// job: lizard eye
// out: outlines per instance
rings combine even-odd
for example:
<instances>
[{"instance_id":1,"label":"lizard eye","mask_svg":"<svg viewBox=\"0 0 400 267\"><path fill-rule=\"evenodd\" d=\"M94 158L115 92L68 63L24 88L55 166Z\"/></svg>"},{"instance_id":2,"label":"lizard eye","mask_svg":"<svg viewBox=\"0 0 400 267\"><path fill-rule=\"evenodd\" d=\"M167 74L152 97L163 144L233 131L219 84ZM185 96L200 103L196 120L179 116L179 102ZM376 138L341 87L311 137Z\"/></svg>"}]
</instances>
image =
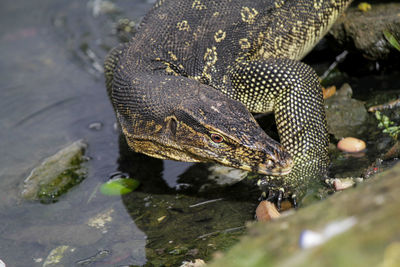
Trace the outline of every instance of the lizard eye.
<instances>
[{"instance_id":1,"label":"lizard eye","mask_svg":"<svg viewBox=\"0 0 400 267\"><path fill-rule=\"evenodd\" d=\"M215 133L211 133L210 138L211 136L211 140L215 143L222 143L224 140L223 136L220 135Z\"/></svg>"}]
</instances>

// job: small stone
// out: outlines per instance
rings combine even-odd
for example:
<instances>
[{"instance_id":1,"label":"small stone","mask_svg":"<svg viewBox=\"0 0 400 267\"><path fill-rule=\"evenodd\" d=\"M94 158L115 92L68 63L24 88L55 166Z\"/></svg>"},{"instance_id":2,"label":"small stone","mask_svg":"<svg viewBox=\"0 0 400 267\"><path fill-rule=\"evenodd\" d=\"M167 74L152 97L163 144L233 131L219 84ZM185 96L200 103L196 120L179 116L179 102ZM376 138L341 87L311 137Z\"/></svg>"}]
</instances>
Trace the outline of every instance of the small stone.
<instances>
[{"instance_id":1,"label":"small stone","mask_svg":"<svg viewBox=\"0 0 400 267\"><path fill-rule=\"evenodd\" d=\"M91 227L102 230L104 232L108 231L107 230L105 225L113 221L112 214L115 211L112 208L110 209L95 216L89 219L87 224Z\"/></svg>"},{"instance_id":2,"label":"small stone","mask_svg":"<svg viewBox=\"0 0 400 267\"><path fill-rule=\"evenodd\" d=\"M54 248L49 254L46 259L44 263L43 262L43 267L48 266L58 266L58 265L64 256L64 255L70 247L68 246L61 246Z\"/></svg>"},{"instance_id":3,"label":"small stone","mask_svg":"<svg viewBox=\"0 0 400 267\"><path fill-rule=\"evenodd\" d=\"M323 91L323 98L326 99L330 98L332 96L336 93L336 86L329 86L331 87L323 88L322 87Z\"/></svg>"},{"instance_id":4,"label":"small stone","mask_svg":"<svg viewBox=\"0 0 400 267\"><path fill-rule=\"evenodd\" d=\"M247 172L245 171L230 167L219 165L213 165L208 169L210 172L210 176L209 174L208 178L216 182L216 184L221 185L229 185L237 183L242 180L247 176Z\"/></svg>"},{"instance_id":5,"label":"small stone","mask_svg":"<svg viewBox=\"0 0 400 267\"><path fill-rule=\"evenodd\" d=\"M179 267L201 267L206 266L205 262L201 259L195 259L195 261L193 262L184 261L182 265Z\"/></svg>"},{"instance_id":6,"label":"small stone","mask_svg":"<svg viewBox=\"0 0 400 267\"><path fill-rule=\"evenodd\" d=\"M336 92L333 96L325 100L326 113L329 133L333 134L337 139L343 138L347 136L361 135L366 131L368 131L366 124L369 116L365 106L364 102L351 98L352 92L351 86L345 83Z\"/></svg>"},{"instance_id":7,"label":"small stone","mask_svg":"<svg viewBox=\"0 0 400 267\"><path fill-rule=\"evenodd\" d=\"M400 35L399 19L398 12L399 14L400 5L399 1L392 1L388 3L380 3L384 1L378 1L372 5L361 3L361 8L355 6L348 8L344 16L340 16L335 24L329 32L337 41L340 44L347 47L352 47L362 53L363 57L376 61L382 59L390 59L392 58L396 60L396 56L394 56L397 52L386 39L383 33L385 30L389 30L397 39Z\"/></svg>"},{"instance_id":8,"label":"small stone","mask_svg":"<svg viewBox=\"0 0 400 267\"><path fill-rule=\"evenodd\" d=\"M366 148L366 144L363 140L352 137L347 137L340 140L337 145L338 149L345 152L353 153L360 152Z\"/></svg>"},{"instance_id":9,"label":"small stone","mask_svg":"<svg viewBox=\"0 0 400 267\"><path fill-rule=\"evenodd\" d=\"M257 220L260 221L266 222L267 221L278 218L281 216L274 204L268 201L261 201L258 206L256 210L256 212Z\"/></svg>"},{"instance_id":10,"label":"small stone","mask_svg":"<svg viewBox=\"0 0 400 267\"><path fill-rule=\"evenodd\" d=\"M102 129L103 125L103 123L99 122L94 122L88 125L89 129L98 131Z\"/></svg>"},{"instance_id":11,"label":"small stone","mask_svg":"<svg viewBox=\"0 0 400 267\"><path fill-rule=\"evenodd\" d=\"M355 184L355 181L351 179L341 179L337 178L333 180L333 185L336 191L339 191L344 190L351 187Z\"/></svg>"}]
</instances>

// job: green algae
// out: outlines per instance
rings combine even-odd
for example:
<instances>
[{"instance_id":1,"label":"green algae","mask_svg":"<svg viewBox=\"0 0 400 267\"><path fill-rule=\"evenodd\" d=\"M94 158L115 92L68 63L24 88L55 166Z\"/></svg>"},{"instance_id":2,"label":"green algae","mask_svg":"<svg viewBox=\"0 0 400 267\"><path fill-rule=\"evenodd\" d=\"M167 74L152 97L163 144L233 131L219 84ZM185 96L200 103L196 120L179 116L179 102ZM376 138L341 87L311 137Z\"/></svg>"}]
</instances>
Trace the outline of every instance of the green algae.
<instances>
[{"instance_id":1,"label":"green algae","mask_svg":"<svg viewBox=\"0 0 400 267\"><path fill-rule=\"evenodd\" d=\"M397 166L354 188L336 194L322 201L304 208L295 213L268 223L257 223L250 226L249 233L222 258L212 262L209 266L396 266L389 263L396 262L400 233L400 228L398 224L400 217L398 210L400 203L400 165ZM342 220L351 217L357 222L354 226L340 234L334 236L321 245L311 248L304 248L301 244L301 235L304 230L309 229L315 231L319 231L334 221Z\"/></svg>"},{"instance_id":2,"label":"green algae","mask_svg":"<svg viewBox=\"0 0 400 267\"><path fill-rule=\"evenodd\" d=\"M83 165L85 161L84 154L87 145L81 140L79 140L66 147L55 154L44 160L42 164L35 168L24 182L24 187L21 196L27 200L37 200L43 203L52 203L57 201L60 196L85 179L87 175L87 171Z\"/></svg>"}]
</instances>

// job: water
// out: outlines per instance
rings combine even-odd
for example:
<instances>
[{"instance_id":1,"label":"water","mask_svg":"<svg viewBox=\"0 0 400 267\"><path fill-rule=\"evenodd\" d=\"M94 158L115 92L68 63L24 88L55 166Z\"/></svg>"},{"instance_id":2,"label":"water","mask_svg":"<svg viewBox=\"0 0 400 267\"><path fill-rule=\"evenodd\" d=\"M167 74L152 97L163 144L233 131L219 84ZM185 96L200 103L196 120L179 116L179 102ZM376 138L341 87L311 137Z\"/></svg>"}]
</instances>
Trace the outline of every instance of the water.
<instances>
[{"instance_id":1,"label":"water","mask_svg":"<svg viewBox=\"0 0 400 267\"><path fill-rule=\"evenodd\" d=\"M206 179L209 173L207 164L195 164L158 160L130 152L119 138L118 132L115 128L115 116L107 96L102 75L102 60L109 49L118 43L115 22L124 17L139 21L153 1L114 1L115 8L108 2L93 0L89 1L77 0L3 0L0 10L0 49L2 56L0 64L0 139L0 258L9 266L43 266L53 253L64 251L61 263L65 266L94 266L160 264L179 265L182 261L198 258L209 259L214 251L227 249L243 233L245 222L253 219L258 192L251 182L245 181L222 189ZM68 144L82 138L88 143L87 158L88 177L61 197L58 202L46 205L22 200L20 194L23 182L33 168ZM117 172L121 172L142 182L137 191L121 197L102 196L99 192L99 186ZM374 81L374 90L388 84L385 78L368 76L351 80L356 90ZM390 89L400 89L400 84L390 83ZM198 205L209 200L216 201Z\"/></svg>"},{"instance_id":2,"label":"water","mask_svg":"<svg viewBox=\"0 0 400 267\"><path fill-rule=\"evenodd\" d=\"M207 175L207 166L153 159L140 155L119 155L119 133L115 128L115 116L107 96L101 71L102 60L109 49L118 43L114 23L125 16L138 21L151 5L150 1L115 1L116 10L103 14L98 8L102 1L60 0L15 1L6 0L1 3L0 49L2 56L0 67L0 185L0 258L9 266L42 266L51 253L64 250L61 264L65 266L143 265L147 262L159 260L176 264L182 261L197 258L209 258L212 252L229 246L242 231L245 221L252 219L256 201L241 193L242 189L251 190L240 184L226 189L211 189L202 194L197 194ZM89 171L88 177L53 204L46 205L22 200L20 194L23 182L33 168L68 144L80 138L89 144L86 154L90 159L86 165ZM123 197L109 197L101 195L97 189L116 171L123 171L143 182L138 191ZM188 206L207 200L221 197L225 199L216 202L192 208ZM177 194L176 188L186 189L181 194ZM234 198L230 197L231 191L236 192ZM197 184L189 187L198 178Z\"/></svg>"}]
</instances>

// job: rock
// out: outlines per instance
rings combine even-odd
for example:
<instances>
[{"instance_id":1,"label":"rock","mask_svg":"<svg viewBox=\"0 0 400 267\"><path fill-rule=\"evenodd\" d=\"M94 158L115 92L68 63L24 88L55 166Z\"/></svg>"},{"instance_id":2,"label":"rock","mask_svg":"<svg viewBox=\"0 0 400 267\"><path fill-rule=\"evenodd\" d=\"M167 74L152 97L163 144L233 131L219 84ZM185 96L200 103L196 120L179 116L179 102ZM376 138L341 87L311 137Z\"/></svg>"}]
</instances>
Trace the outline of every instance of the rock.
<instances>
[{"instance_id":1,"label":"rock","mask_svg":"<svg viewBox=\"0 0 400 267\"><path fill-rule=\"evenodd\" d=\"M60 263L64 257L67 252L69 251L73 252L75 249L65 245L61 246L59 246L55 248L50 252L45 261L43 264L43 267L57 266L61 266Z\"/></svg>"},{"instance_id":2,"label":"rock","mask_svg":"<svg viewBox=\"0 0 400 267\"><path fill-rule=\"evenodd\" d=\"M351 153L355 153L363 151L366 147L366 143L362 140L357 138L351 137L347 137L340 140L337 145L338 149L342 151Z\"/></svg>"},{"instance_id":3,"label":"rock","mask_svg":"<svg viewBox=\"0 0 400 267\"><path fill-rule=\"evenodd\" d=\"M220 185L229 185L234 184L246 178L248 172L241 170L221 165L217 164L213 164L207 169L210 171L210 175L207 177L212 180L217 184Z\"/></svg>"},{"instance_id":4,"label":"rock","mask_svg":"<svg viewBox=\"0 0 400 267\"><path fill-rule=\"evenodd\" d=\"M29 176L25 179L21 196L27 200L39 200L45 203L53 202L57 201L57 198L73 186L81 182L87 175L86 169L81 165L85 161L84 157L84 153L87 146L82 140L78 140L55 154L44 160L39 166L32 170Z\"/></svg>"},{"instance_id":5,"label":"rock","mask_svg":"<svg viewBox=\"0 0 400 267\"><path fill-rule=\"evenodd\" d=\"M399 222L400 218L399 208L400 202L400 163L395 167L368 180L353 188L335 194L324 200L300 209L297 212L270 222L266 224L260 223L250 225L247 236L242 237L241 241L228 251L225 256L212 262L209 266L326 266L398 266L400 248L398 238L393 238L400 236ZM311 230L319 236L313 246L303 247L300 242L306 230ZM395 265L385 265L391 263Z\"/></svg>"},{"instance_id":6,"label":"rock","mask_svg":"<svg viewBox=\"0 0 400 267\"><path fill-rule=\"evenodd\" d=\"M335 178L334 180L333 178L332 184L335 190L338 191L344 190L353 187L355 185L355 181L353 179L349 178L345 178L339 179L340 178Z\"/></svg>"},{"instance_id":7,"label":"rock","mask_svg":"<svg viewBox=\"0 0 400 267\"><path fill-rule=\"evenodd\" d=\"M330 33L340 44L356 48L358 50L368 59L375 60L387 58L392 53L398 53L392 45L385 39L383 32L387 30L398 40L400 40L400 3L386 3L382 4L373 4L370 10L363 12L356 7L352 7L347 10L344 16L340 17L330 31Z\"/></svg>"},{"instance_id":8,"label":"rock","mask_svg":"<svg viewBox=\"0 0 400 267\"><path fill-rule=\"evenodd\" d=\"M329 86L331 87L323 88L322 87L323 93L323 98L326 99L327 99L333 96L336 92L336 86Z\"/></svg>"},{"instance_id":9,"label":"rock","mask_svg":"<svg viewBox=\"0 0 400 267\"><path fill-rule=\"evenodd\" d=\"M104 211L89 219L87 223L88 225L89 226L100 230L104 233L108 232L107 231L107 227L106 226L113 221L113 219L112 214L114 213L114 209L112 208L105 211Z\"/></svg>"},{"instance_id":10,"label":"rock","mask_svg":"<svg viewBox=\"0 0 400 267\"><path fill-rule=\"evenodd\" d=\"M205 267L206 265L206 263L201 259L195 259L194 262L184 261L182 265L179 267Z\"/></svg>"},{"instance_id":11,"label":"rock","mask_svg":"<svg viewBox=\"0 0 400 267\"><path fill-rule=\"evenodd\" d=\"M351 87L347 84L343 84L341 88L337 91L335 95L325 100L326 113L329 133L333 134L338 140L347 136L357 136L361 134L366 128L365 122L367 121L368 117L368 113L365 107L363 102L355 99L351 99L352 91Z\"/></svg>"},{"instance_id":12,"label":"rock","mask_svg":"<svg viewBox=\"0 0 400 267\"><path fill-rule=\"evenodd\" d=\"M256 214L258 222L259 221L263 221L265 222L270 220L275 219L280 217L280 214L276 208L274 204L268 201L261 201L258 206L256 210Z\"/></svg>"}]
</instances>

